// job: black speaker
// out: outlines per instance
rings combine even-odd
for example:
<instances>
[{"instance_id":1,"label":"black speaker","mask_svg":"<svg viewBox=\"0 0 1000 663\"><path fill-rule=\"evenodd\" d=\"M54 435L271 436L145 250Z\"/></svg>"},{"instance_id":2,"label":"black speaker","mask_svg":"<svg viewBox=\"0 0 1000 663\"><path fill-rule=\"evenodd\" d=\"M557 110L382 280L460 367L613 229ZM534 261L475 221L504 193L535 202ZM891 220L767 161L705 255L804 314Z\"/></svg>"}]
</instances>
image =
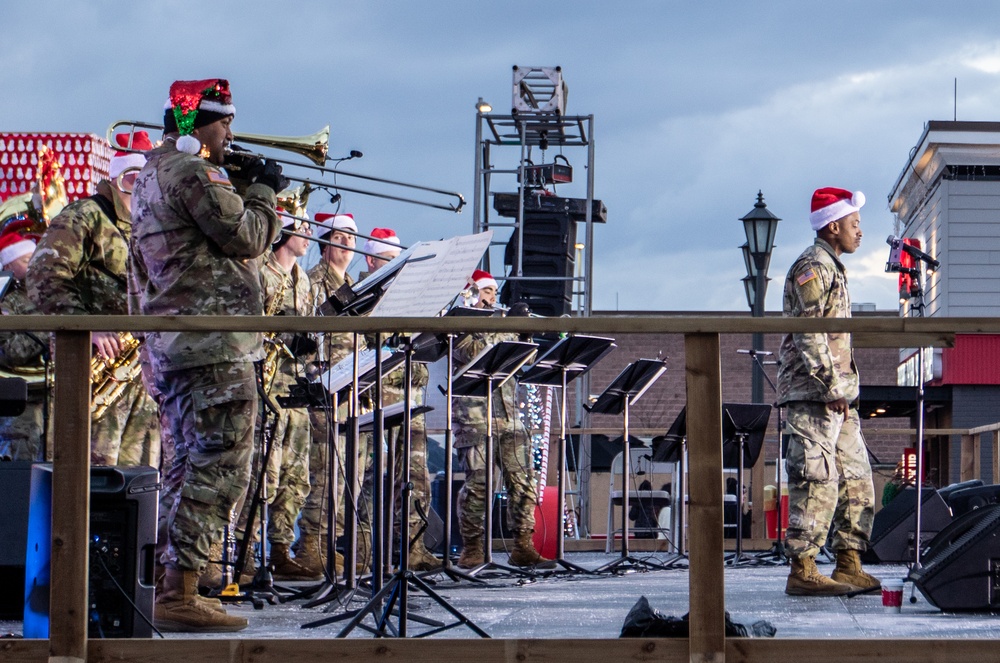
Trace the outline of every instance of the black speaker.
<instances>
[{"instance_id":1,"label":"black speaker","mask_svg":"<svg viewBox=\"0 0 1000 663\"><path fill-rule=\"evenodd\" d=\"M158 470L150 467L116 467L92 466L90 477L90 549L88 589L89 599L88 632L90 638L150 637L154 591L153 567L157 528L158 495L160 487ZM26 566L24 617L24 638L48 638L48 629L52 497L52 467L48 464L35 464L32 469L31 499Z\"/></svg>"},{"instance_id":2,"label":"black speaker","mask_svg":"<svg viewBox=\"0 0 1000 663\"><path fill-rule=\"evenodd\" d=\"M922 566L911 570L909 577L930 603L942 610L957 611L995 610L1000 607L1000 505L990 505L963 514L940 532L931 543L922 559Z\"/></svg>"},{"instance_id":3,"label":"black speaker","mask_svg":"<svg viewBox=\"0 0 1000 663\"><path fill-rule=\"evenodd\" d=\"M902 491L874 517L869 554L865 556L866 560L887 563L903 563L915 559L914 541L916 490L911 487ZM927 488L922 490L922 502L921 545L928 543L952 520L951 511L939 493L935 489Z\"/></svg>"},{"instance_id":4,"label":"black speaker","mask_svg":"<svg viewBox=\"0 0 1000 663\"><path fill-rule=\"evenodd\" d=\"M0 539L3 543L0 547L0 619L11 620L22 620L24 605L25 559L27 540L29 503L32 463L28 461L0 462Z\"/></svg>"},{"instance_id":5,"label":"black speaker","mask_svg":"<svg viewBox=\"0 0 1000 663\"><path fill-rule=\"evenodd\" d=\"M1000 485L981 485L952 492L947 500L955 517L986 506L1000 503Z\"/></svg>"}]
</instances>

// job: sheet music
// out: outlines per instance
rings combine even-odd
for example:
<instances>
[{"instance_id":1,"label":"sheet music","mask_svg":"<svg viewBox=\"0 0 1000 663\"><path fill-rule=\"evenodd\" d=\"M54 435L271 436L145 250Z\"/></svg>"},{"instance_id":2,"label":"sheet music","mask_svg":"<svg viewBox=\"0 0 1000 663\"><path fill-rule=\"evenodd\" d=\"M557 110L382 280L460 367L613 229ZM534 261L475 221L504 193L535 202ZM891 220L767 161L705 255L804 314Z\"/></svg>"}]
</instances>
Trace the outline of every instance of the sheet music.
<instances>
[{"instance_id":1,"label":"sheet music","mask_svg":"<svg viewBox=\"0 0 1000 663\"><path fill-rule=\"evenodd\" d=\"M353 354L347 356L320 376L320 381L330 394L339 392L349 386L353 380ZM364 374L368 371L374 369L376 361L376 353L374 349L365 349L358 352L359 368L359 376ZM384 347L382 351L383 362L393 354L394 350Z\"/></svg>"},{"instance_id":2,"label":"sheet music","mask_svg":"<svg viewBox=\"0 0 1000 663\"><path fill-rule=\"evenodd\" d=\"M492 230L481 233L428 242L421 242L411 246L407 261L372 311L370 317L433 317L438 315L466 285L472 272L476 269L492 238Z\"/></svg>"}]
</instances>

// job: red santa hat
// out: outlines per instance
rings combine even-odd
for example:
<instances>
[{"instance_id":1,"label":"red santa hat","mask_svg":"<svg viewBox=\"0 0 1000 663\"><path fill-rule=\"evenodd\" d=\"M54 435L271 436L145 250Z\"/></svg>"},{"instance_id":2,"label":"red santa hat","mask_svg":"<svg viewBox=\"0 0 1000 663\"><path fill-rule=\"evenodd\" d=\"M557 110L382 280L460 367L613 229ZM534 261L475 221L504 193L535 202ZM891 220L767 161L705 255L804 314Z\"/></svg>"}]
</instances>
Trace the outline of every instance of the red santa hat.
<instances>
[{"instance_id":1,"label":"red santa hat","mask_svg":"<svg viewBox=\"0 0 1000 663\"><path fill-rule=\"evenodd\" d=\"M314 219L318 223L323 227L321 234L331 233L335 230L348 230L353 233L357 233L358 229L352 214L342 214L316 213Z\"/></svg>"},{"instance_id":2,"label":"red santa hat","mask_svg":"<svg viewBox=\"0 0 1000 663\"><path fill-rule=\"evenodd\" d=\"M206 79L194 81L175 81L170 88L169 98L164 107L164 133L178 133L177 150L191 154L199 154L202 144L197 138L191 135L194 130L226 117L235 115L235 107L233 103L228 81L224 79Z\"/></svg>"},{"instance_id":3,"label":"red santa hat","mask_svg":"<svg viewBox=\"0 0 1000 663\"><path fill-rule=\"evenodd\" d=\"M25 255L29 255L35 251L36 243L18 233L8 233L0 237L0 266L6 266Z\"/></svg>"},{"instance_id":4,"label":"red santa hat","mask_svg":"<svg viewBox=\"0 0 1000 663\"><path fill-rule=\"evenodd\" d=\"M865 203L865 195L859 191L853 192L843 189L832 187L816 189L812 197L810 219L810 223L813 230L818 231L830 223L858 211Z\"/></svg>"},{"instance_id":5,"label":"red santa hat","mask_svg":"<svg viewBox=\"0 0 1000 663\"><path fill-rule=\"evenodd\" d=\"M498 286L497 281L493 278L491 274L483 270L476 269L472 274L471 283L473 284L479 289L490 287L496 289Z\"/></svg>"},{"instance_id":6,"label":"red santa hat","mask_svg":"<svg viewBox=\"0 0 1000 663\"><path fill-rule=\"evenodd\" d=\"M131 169L140 169L146 164L146 156L140 152L152 150L153 146L146 131L137 131L132 134L132 144L131 149L139 152L117 151L111 159L109 173L111 179L115 179L125 171ZM130 134L126 132L115 135L115 140L118 146L128 148Z\"/></svg>"},{"instance_id":7,"label":"red santa hat","mask_svg":"<svg viewBox=\"0 0 1000 663\"><path fill-rule=\"evenodd\" d=\"M371 238L366 241L363 248L363 252L378 255L388 253L392 253L393 257L398 256L401 251L401 243L395 232L391 229L385 228L374 228L371 233Z\"/></svg>"}]
</instances>

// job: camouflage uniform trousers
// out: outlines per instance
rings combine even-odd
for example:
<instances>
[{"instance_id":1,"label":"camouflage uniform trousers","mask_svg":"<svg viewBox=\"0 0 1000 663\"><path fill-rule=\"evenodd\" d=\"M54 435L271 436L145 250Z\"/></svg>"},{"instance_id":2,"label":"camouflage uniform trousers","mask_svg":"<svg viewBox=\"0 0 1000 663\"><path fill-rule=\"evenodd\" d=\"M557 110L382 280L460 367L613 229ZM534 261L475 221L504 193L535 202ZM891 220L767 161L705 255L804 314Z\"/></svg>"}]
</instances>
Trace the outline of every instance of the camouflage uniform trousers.
<instances>
[{"instance_id":1,"label":"camouflage uniform trousers","mask_svg":"<svg viewBox=\"0 0 1000 663\"><path fill-rule=\"evenodd\" d=\"M248 488L257 404L256 382L253 363L248 362L215 364L174 371L165 371L156 375L156 387L161 396L162 416L173 441L173 461L165 475L161 503L167 504L166 527L166 548L160 561L168 568L201 572L209 558L209 551L213 544L221 540L223 529L231 520L234 509Z\"/></svg>"},{"instance_id":2,"label":"camouflage uniform trousers","mask_svg":"<svg viewBox=\"0 0 1000 663\"><path fill-rule=\"evenodd\" d=\"M791 556L815 556L826 541L832 522L833 530L832 546L834 550L867 550L873 522L875 496L867 450L861 431L858 411L852 408L846 417L830 411L823 402L798 401L787 403L786 430L790 434L786 459L789 487L789 524L787 529L786 546Z\"/></svg>"},{"instance_id":3,"label":"camouflage uniform trousers","mask_svg":"<svg viewBox=\"0 0 1000 663\"><path fill-rule=\"evenodd\" d=\"M0 417L0 461L40 461L42 450L42 433L44 426L44 394L29 391L25 411L16 417ZM52 455L51 440L48 449L49 460Z\"/></svg>"},{"instance_id":4,"label":"camouflage uniform trousers","mask_svg":"<svg viewBox=\"0 0 1000 663\"><path fill-rule=\"evenodd\" d=\"M311 439L309 453L309 479L310 489L300 515L298 524L301 536L319 536L326 532L329 505L327 483L329 471L329 436L333 434L327 420L327 413L320 410L311 410L309 414L311 429ZM335 527L338 532L343 532L345 502L344 498L345 478L343 460L346 454L346 440L342 425L336 441L335 471L337 475L335 499L337 503Z\"/></svg>"},{"instance_id":5,"label":"camouflage uniform trousers","mask_svg":"<svg viewBox=\"0 0 1000 663\"><path fill-rule=\"evenodd\" d=\"M501 431L495 441L494 463L498 465L507 490L508 506L508 515L513 531L530 531L534 529L534 513L537 502L536 483L533 465L530 455L530 443L523 431L516 435L512 432ZM490 502L485 482L486 478L485 435L472 435L464 431L457 438L455 444L460 466L465 473L465 482L458 495L459 528L464 541L484 536L484 521L486 505Z\"/></svg>"},{"instance_id":6,"label":"camouflage uniform trousers","mask_svg":"<svg viewBox=\"0 0 1000 663\"><path fill-rule=\"evenodd\" d=\"M126 387L121 396L100 418L93 419L91 425L91 461L92 465L120 466L144 465L159 468L161 451L160 430L158 423L158 410L155 402L149 395L141 380L137 378Z\"/></svg>"}]
</instances>

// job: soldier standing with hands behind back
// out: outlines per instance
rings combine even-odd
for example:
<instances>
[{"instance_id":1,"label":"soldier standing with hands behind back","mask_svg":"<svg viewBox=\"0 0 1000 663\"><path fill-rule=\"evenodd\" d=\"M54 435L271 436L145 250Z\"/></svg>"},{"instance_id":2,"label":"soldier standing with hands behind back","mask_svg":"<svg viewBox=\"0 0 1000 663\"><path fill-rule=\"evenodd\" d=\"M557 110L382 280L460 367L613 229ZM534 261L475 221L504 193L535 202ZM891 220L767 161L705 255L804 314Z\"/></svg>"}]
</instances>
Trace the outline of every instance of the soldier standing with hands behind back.
<instances>
[{"instance_id":1,"label":"soldier standing with hands behind back","mask_svg":"<svg viewBox=\"0 0 1000 663\"><path fill-rule=\"evenodd\" d=\"M786 549L791 561L791 571L786 584L786 594L811 596L842 595L855 590L879 587L880 582L862 570L859 555L869 544L874 512L874 486L858 414L859 380L849 333L797 333L786 335L781 344L778 378L778 403L786 406L786 430L790 437L786 459L789 482L789 523L786 536ZM785 282L783 312L787 317L848 318L852 315L845 268L840 258L857 250L862 238L859 209L865 204L863 193L825 187L813 192L810 223L817 236L813 245L801 254L789 271ZM838 565L830 578L820 574L814 559L825 542L832 523L834 528L833 543Z\"/></svg>"}]
</instances>

